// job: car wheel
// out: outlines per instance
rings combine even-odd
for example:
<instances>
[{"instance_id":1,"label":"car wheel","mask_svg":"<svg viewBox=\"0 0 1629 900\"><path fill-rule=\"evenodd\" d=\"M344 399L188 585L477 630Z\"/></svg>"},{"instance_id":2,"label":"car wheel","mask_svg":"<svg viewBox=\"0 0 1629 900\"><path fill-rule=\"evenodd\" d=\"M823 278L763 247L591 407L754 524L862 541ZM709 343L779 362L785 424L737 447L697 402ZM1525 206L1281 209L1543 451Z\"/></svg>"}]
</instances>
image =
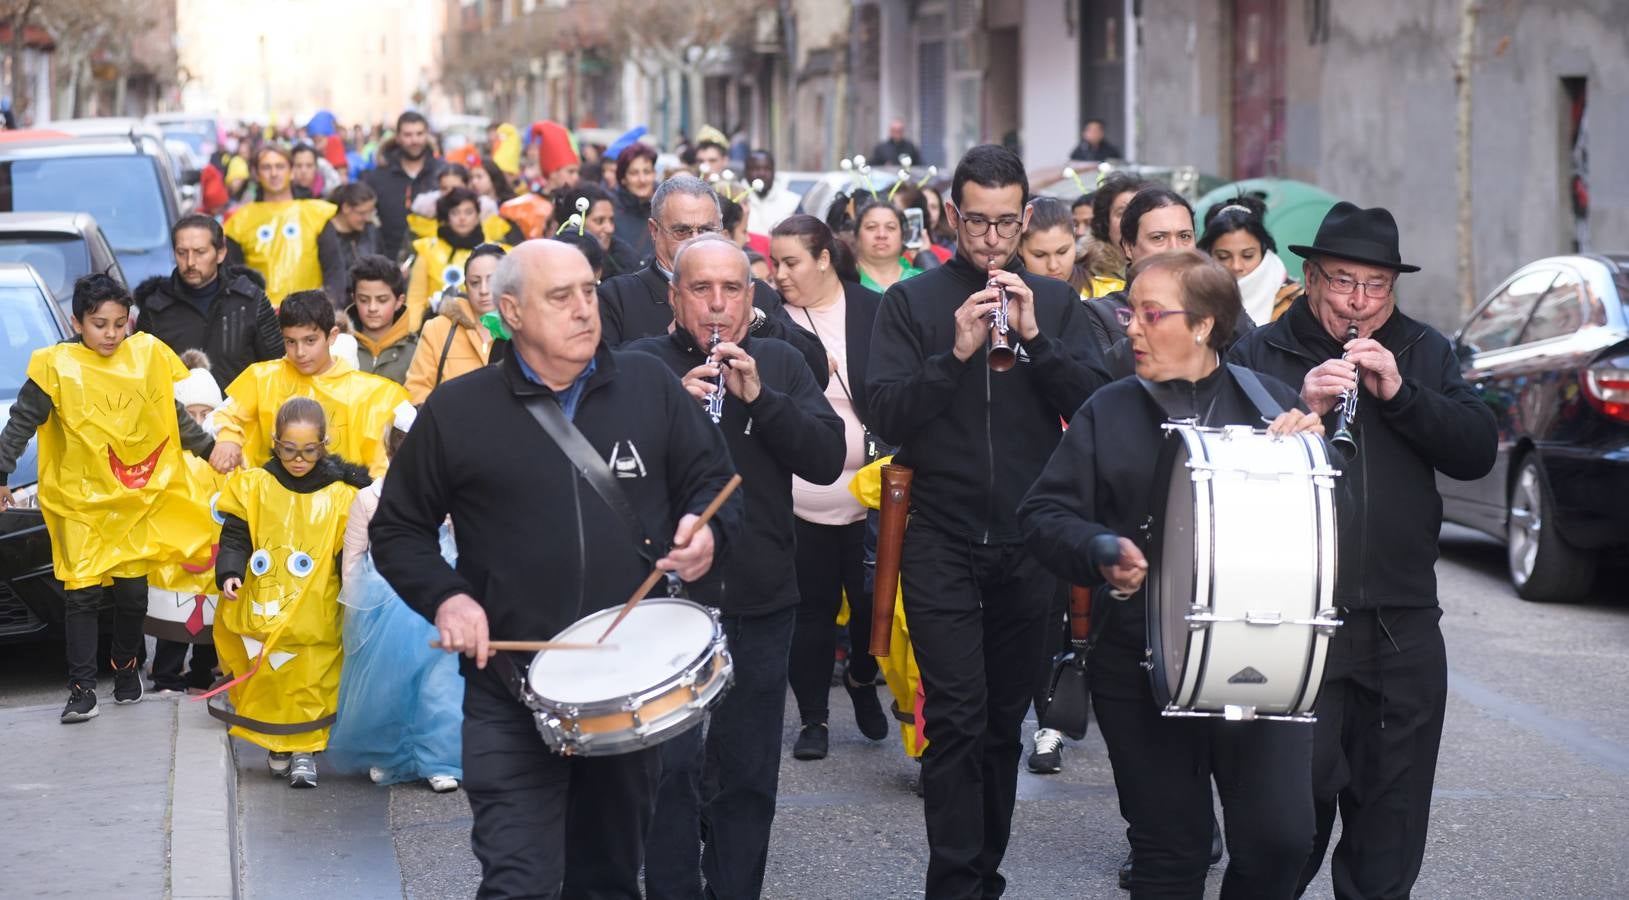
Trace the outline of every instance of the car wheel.
<instances>
[{"instance_id":1,"label":"car wheel","mask_svg":"<svg viewBox=\"0 0 1629 900\"><path fill-rule=\"evenodd\" d=\"M1511 579L1519 596L1530 601L1563 601L1579 599L1587 595L1594 581L1596 558L1595 553L1570 546L1562 539L1555 526L1554 504L1546 478L1537 456L1531 454L1523 459L1510 492L1507 525L1507 554Z\"/></svg>"}]
</instances>

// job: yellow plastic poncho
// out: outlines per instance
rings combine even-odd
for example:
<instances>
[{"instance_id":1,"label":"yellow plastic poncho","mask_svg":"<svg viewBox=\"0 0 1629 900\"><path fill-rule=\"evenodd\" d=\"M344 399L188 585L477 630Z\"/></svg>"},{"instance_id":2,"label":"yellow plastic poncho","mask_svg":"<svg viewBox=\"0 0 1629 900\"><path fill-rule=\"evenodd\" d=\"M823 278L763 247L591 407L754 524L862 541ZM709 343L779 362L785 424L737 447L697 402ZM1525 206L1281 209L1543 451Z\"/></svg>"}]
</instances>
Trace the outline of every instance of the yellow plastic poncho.
<instances>
[{"instance_id":1,"label":"yellow plastic poncho","mask_svg":"<svg viewBox=\"0 0 1629 900\"><path fill-rule=\"evenodd\" d=\"M209 531L187 520L184 507L171 498L181 488L181 446L173 384L185 378L189 371L166 345L144 332L125 339L111 357L105 357L81 343L61 343L33 352L26 373L51 399L53 413L39 429L39 504L51 539L54 573L69 590L96 586L113 577L145 576L152 563L168 555L193 556L210 542Z\"/></svg>"},{"instance_id":2,"label":"yellow plastic poncho","mask_svg":"<svg viewBox=\"0 0 1629 900\"><path fill-rule=\"evenodd\" d=\"M245 204L225 222L224 233L242 248L246 264L266 278L266 294L274 307L279 305L284 297L296 291L322 289L323 277L317 246L318 235L337 210L335 205L326 201L313 200L263 201Z\"/></svg>"},{"instance_id":3,"label":"yellow plastic poncho","mask_svg":"<svg viewBox=\"0 0 1629 900\"><path fill-rule=\"evenodd\" d=\"M513 176L521 170L520 161L522 146L518 130L514 124L505 122L497 126L498 137L492 150L492 159L502 172Z\"/></svg>"},{"instance_id":4,"label":"yellow plastic poncho","mask_svg":"<svg viewBox=\"0 0 1629 900\"><path fill-rule=\"evenodd\" d=\"M921 686L920 675L910 640L904 608L896 586L896 599L892 623L890 656L877 658L877 662L893 697L896 710L907 712L916 717L913 723L899 722L901 739L907 754L914 758L920 757L926 746L926 737L919 734ZM860 469L850 483L850 491L863 506L879 510L881 501L881 468L893 459L889 455ZM862 647L853 652L864 652Z\"/></svg>"},{"instance_id":5,"label":"yellow plastic poncho","mask_svg":"<svg viewBox=\"0 0 1629 900\"><path fill-rule=\"evenodd\" d=\"M337 358L326 372L313 376L302 375L288 359L265 361L248 366L226 389L226 403L213 414L217 427L216 442L240 444L246 467L262 466L270 457L276 414L282 403L296 396L315 399L326 412L329 451L366 466L374 477L381 475L389 464L384 443L385 427L394 421L396 408L409 402L406 390L395 381L360 371L347 361Z\"/></svg>"},{"instance_id":6,"label":"yellow plastic poncho","mask_svg":"<svg viewBox=\"0 0 1629 900\"><path fill-rule=\"evenodd\" d=\"M464 282L464 266L472 250L455 247L434 235L414 241L412 245L416 257L410 274L407 297L406 314L410 330L416 332L422 328L429 306L429 298L449 286L457 287ZM510 224L499 217L487 220L501 223L505 235ZM488 240L501 244L501 240L489 236Z\"/></svg>"},{"instance_id":7,"label":"yellow plastic poncho","mask_svg":"<svg viewBox=\"0 0 1629 900\"><path fill-rule=\"evenodd\" d=\"M512 224L500 215L492 215L482 220L481 227L484 242L503 243L508 236ZM440 222L436 218L422 216L410 212L407 217L408 229L416 239L437 237Z\"/></svg>"},{"instance_id":8,"label":"yellow plastic poncho","mask_svg":"<svg viewBox=\"0 0 1629 900\"><path fill-rule=\"evenodd\" d=\"M215 506L227 479L203 460L190 454L183 454L183 488L175 496L182 502L189 525L207 529L212 536L208 544L193 558L170 556L154 565L148 576L148 612L145 631L156 638L193 643L210 643L215 612L218 600L215 579L215 561L219 546L217 539L221 521Z\"/></svg>"},{"instance_id":9,"label":"yellow plastic poncho","mask_svg":"<svg viewBox=\"0 0 1629 900\"><path fill-rule=\"evenodd\" d=\"M218 502L219 512L245 520L255 547L237 600L222 599L216 615L215 643L224 671L242 679L227 690L236 715L256 723L311 728L292 734L269 734L243 724L233 724L229 733L275 752L315 752L326 748L332 716L336 713L342 661L342 607L339 602L340 579L337 565L348 511L358 489L339 480L307 495L287 490L264 467L234 472Z\"/></svg>"}]
</instances>

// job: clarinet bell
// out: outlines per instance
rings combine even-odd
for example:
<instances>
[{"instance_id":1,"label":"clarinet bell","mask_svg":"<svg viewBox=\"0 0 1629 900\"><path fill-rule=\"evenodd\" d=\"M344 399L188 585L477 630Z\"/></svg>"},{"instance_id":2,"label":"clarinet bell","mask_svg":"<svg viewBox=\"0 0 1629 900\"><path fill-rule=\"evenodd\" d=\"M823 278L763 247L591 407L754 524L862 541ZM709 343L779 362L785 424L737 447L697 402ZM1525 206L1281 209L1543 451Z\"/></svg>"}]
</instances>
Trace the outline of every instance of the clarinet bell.
<instances>
[{"instance_id":1,"label":"clarinet bell","mask_svg":"<svg viewBox=\"0 0 1629 900\"><path fill-rule=\"evenodd\" d=\"M1344 459L1349 461L1357 455L1357 447L1354 436L1348 428L1342 427L1336 431L1334 435L1329 438L1328 442L1332 449Z\"/></svg>"}]
</instances>

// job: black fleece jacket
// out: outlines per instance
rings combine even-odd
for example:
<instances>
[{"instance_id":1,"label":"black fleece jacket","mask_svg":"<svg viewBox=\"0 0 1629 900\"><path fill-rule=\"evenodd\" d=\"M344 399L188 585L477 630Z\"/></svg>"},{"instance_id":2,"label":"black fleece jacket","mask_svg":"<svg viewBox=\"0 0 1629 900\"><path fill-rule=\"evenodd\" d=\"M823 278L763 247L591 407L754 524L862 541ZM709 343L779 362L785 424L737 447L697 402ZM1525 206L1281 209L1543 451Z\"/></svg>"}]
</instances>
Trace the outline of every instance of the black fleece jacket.
<instances>
[{"instance_id":1,"label":"black fleece jacket","mask_svg":"<svg viewBox=\"0 0 1629 900\"><path fill-rule=\"evenodd\" d=\"M608 346L619 347L642 338L667 334L673 319L669 298L669 281L653 262L633 273L609 278L601 282L598 291L603 340ZM766 319L754 336L784 340L803 355L822 390L829 381L829 369L826 351L816 336L797 325L788 317L781 296L764 281L753 279L753 305L766 313Z\"/></svg>"},{"instance_id":2,"label":"black fleece jacket","mask_svg":"<svg viewBox=\"0 0 1629 900\"><path fill-rule=\"evenodd\" d=\"M990 372L983 349L961 362L954 354L956 309L987 284L988 274L957 255L943 266L891 286L882 300L871 344L866 386L871 424L885 442L900 447L894 462L913 467L912 514L955 536L982 543L1018 544L1022 539L1016 515L1017 506L1058 443L1063 419L1073 414L1093 391L1107 382L1100 351L1092 338L1078 296L1066 283L1016 269L1034 295L1039 335L1032 341L1013 340L1020 349L1019 363L1006 373Z\"/></svg>"},{"instance_id":3,"label":"black fleece jacket","mask_svg":"<svg viewBox=\"0 0 1629 900\"><path fill-rule=\"evenodd\" d=\"M474 597L486 611L491 636L503 639L549 639L582 616L624 602L652 568L623 518L606 506L524 407L533 397L556 403L553 390L526 379L513 353L502 362L445 383L430 395L393 463L369 531L377 569L412 608L432 622L442 601L460 592ZM721 435L665 365L645 354L615 352L601 344L575 413L574 425L611 467L653 546L650 560L664 555L681 516L701 513L734 473ZM724 564L739 531L743 503L738 493L725 503L712 522L715 545L714 568ZM458 548L456 570L440 557L438 531L450 514ZM479 675L466 658L463 671L499 693L505 690L491 667Z\"/></svg>"},{"instance_id":4,"label":"black fleece jacket","mask_svg":"<svg viewBox=\"0 0 1629 900\"><path fill-rule=\"evenodd\" d=\"M245 266L224 265L217 276L221 288L204 314L188 299L186 286L175 271L168 277L151 277L138 286L133 295L139 311L137 329L152 334L178 354L199 349L209 357L212 374L223 390L252 363L284 357L284 346L277 316L264 291L264 277Z\"/></svg>"},{"instance_id":5,"label":"black fleece jacket","mask_svg":"<svg viewBox=\"0 0 1629 900\"><path fill-rule=\"evenodd\" d=\"M445 162L433 154L433 147L427 149L423 164L417 176L409 176L402 167L401 152L393 138L382 144L378 151L379 165L365 174L364 179L377 195L377 210L380 227L379 252L392 259L398 259L404 248L404 239L407 234L407 219L412 199L422 193L435 189L441 172L446 166Z\"/></svg>"},{"instance_id":6,"label":"black fleece jacket","mask_svg":"<svg viewBox=\"0 0 1629 900\"><path fill-rule=\"evenodd\" d=\"M262 466L273 475L281 486L293 493L309 494L341 481L358 488L368 487L372 481L366 466L350 462L336 455L324 456L305 476L296 476L290 473L275 456ZM216 563L216 587L222 587L229 578L244 580L248 562L254 551L254 542L248 524L242 519L232 514L222 514L220 545Z\"/></svg>"},{"instance_id":7,"label":"black fleece jacket","mask_svg":"<svg viewBox=\"0 0 1629 900\"><path fill-rule=\"evenodd\" d=\"M719 425L732 460L744 480L739 492L745 494L745 513L741 536L719 579L706 579L691 592L695 598L732 615L761 615L797 605L799 597L794 569L794 525L791 478L794 474L815 484L831 484L841 475L846 449L843 423L812 378L802 357L783 341L749 335L740 344L756 363L763 389L751 405L732 394L726 397ZM672 334L640 339L625 348L659 359L678 377L703 363L707 356L688 331L677 329Z\"/></svg>"},{"instance_id":8,"label":"black fleece jacket","mask_svg":"<svg viewBox=\"0 0 1629 900\"><path fill-rule=\"evenodd\" d=\"M1356 459L1340 466L1352 501L1340 508L1340 538L1336 603L1347 608L1428 607L1437 605L1435 571L1443 506L1434 480L1436 471L1459 480L1477 479L1491 470L1495 458L1497 435L1494 414L1465 383L1447 337L1397 310L1372 336L1396 357L1403 388L1388 402L1361 390L1354 432L1359 450ZM1303 296L1276 321L1258 329L1230 348L1229 359L1300 388L1309 370L1342 354L1342 342L1327 334ZM1333 435L1337 416L1335 409L1324 420L1326 432Z\"/></svg>"}]
</instances>

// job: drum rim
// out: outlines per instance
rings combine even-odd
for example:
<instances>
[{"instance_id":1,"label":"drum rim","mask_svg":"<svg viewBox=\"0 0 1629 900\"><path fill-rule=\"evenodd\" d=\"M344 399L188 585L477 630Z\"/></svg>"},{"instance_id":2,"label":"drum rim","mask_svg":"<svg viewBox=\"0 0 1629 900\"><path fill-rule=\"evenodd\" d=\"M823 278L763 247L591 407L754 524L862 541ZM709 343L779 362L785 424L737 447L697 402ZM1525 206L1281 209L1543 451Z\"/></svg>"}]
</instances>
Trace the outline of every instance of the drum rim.
<instances>
[{"instance_id":1,"label":"drum rim","mask_svg":"<svg viewBox=\"0 0 1629 900\"><path fill-rule=\"evenodd\" d=\"M719 613L715 609L682 597L657 597L642 600L635 609L649 605L674 605L693 608L707 617L711 626L711 637L692 659L667 677L645 688L591 701L569 702L551 697L537 690L532 679L534 667L547 651L540 651L527 663L522 680L532 704L545 704L552 709L577 711L576 719L589 710L619 711L625 704L636 701L641 705L666 695L678 681L691 674L705 661L728 652ZM595 617L616 613L620 607L606 607L575 620L557 633L552 640L559 641L573 629Z\"/></svg>"},{"instance_id":2,"label":"drum rim","mask_svg":"<svg viewBox=\"0 0 1629 900\"><path fill-rule=\"evenodd\" d=\"M1158 707L1166 707L1174 701L1175 691L1181 689L1180 679L1174 690L1169 684L1164 669L1165 647L1164 634L1156 615L1164 600L1161 581L1152 575L1161 570L1164 556L1164 526L1170 497L1172 478L1178 452L1186 450L1191 460L1194 451L1186 431L1199 427L1191 423L1167 423L1161 425L1167 443L1161 450L1155 469L1155 488L1150 509L1155 513L1147 528L1149 573L1141 592L1144 605L1145 635L1150 653L1149 675L1151 691ZM1191 632L1184 651L1183 668L1185 673L1192 651L1193 638ZM1194 576L1197 582L1197 565Z\"/></svg>"}]
</instances>

